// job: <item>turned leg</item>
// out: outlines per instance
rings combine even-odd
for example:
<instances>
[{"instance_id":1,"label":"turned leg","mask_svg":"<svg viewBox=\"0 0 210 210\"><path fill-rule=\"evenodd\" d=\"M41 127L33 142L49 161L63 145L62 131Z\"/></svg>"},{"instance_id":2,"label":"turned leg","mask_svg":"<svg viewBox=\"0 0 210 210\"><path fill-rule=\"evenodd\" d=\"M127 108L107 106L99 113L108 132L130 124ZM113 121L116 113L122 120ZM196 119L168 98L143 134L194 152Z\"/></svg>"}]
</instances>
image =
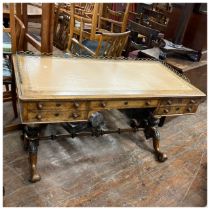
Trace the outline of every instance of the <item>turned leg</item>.
<instances>
[{"instance_id":1,"label":"turned leg","mask_svg":"<svg viewBox=\"0 0 210 210\"><path fill-rule=\"evenodd\" d=\"M38 144L37 142L33 140L34 141L29 141L29 163L31 175L30 181L33 182L35 182L40 181L41 177L38 172L37 169L37 156L38 148Z\"/></svg>"},{"instance_id":2,"label":"turned leg","mask_svg":"<svg viewBox=\"0 0 210 210\"><path fill-rule=\"evenodd\" d=\"M146 139L152 138L153 142L153 146L155 153L156 156L158 161L163 162L168 159L166 154L161 152L160 149L160 134L157 128L158 122L159 124L159 119L155 118L152 116L147 120L145 122L145 129L144 131Z\"/></svg>"},{"instance_id":3,"label":"turned leg","mask_svg":"<svg viewBox=\"0 0 210 210\"><path fill-rule=\"evenodd\" d=\"M156 158L157 156L158 161L163 162L166 160L167 160L167 156L166 154L161 152L160 149L159 143L160 141L160 135L158 130L156 129L158 128L153 128L155 127L151 128L155 130L152 132L153 146L155 152Z\"/></svg>"},{"instance_id":4,"label":"turned leg","mask_svg":"<svg viewBox=\"0 0 210 210\"><path fill-rule=\"evenodd\" d=\"M28 141L27 143L29 155L28 161L29 159L30 175L30 181L34 183L35 182L39 181L41 178L41 177L38 172L37 167L37 155L39 142L38 138L39 130L37 127L27 127L27 131Z\"/></svg>"}]
</instances>

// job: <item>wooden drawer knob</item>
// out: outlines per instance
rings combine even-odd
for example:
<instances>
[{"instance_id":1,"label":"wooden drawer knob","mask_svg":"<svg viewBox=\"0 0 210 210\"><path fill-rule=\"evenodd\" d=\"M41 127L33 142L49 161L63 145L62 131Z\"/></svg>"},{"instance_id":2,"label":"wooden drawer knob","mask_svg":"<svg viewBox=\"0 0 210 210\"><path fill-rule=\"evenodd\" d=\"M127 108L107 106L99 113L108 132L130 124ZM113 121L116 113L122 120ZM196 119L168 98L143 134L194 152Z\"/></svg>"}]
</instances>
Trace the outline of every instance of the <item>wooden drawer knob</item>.
<instances>
[{"instance_id":1,"label":"wooden drawer knob","mask_svg":"<svg viewBox=\"0 0 210 210\"><path fill-rule=\"evenodd\" d=\"M80 115L77 113L72 113L72 117L75 119L79 117Z\"/></svg>"},{"instance_id":2,"label":"wooden drawer knob","mask_svg":"<svg viewBox=\"0 0 210 210\"><path fill-rule=\"evenodd\" d=\"M128 101L126 101L125 100L124 105L128 105Z\"/></svg>"},{"instance_id":3,"label":"wooden drawer knob","mask_svg":"<svg viewBox=\"0 0 210 210\"><path fill-rule=\"evenodd\" d=\"M38 103L37 106L37 107L39 110L43 108L43 104L42 103Z\"/></svg>"},{"instance_id":4,"label":"wooden drawer knob","mask_svg":"<svg viewBox=\"0 0 210 210\"><path fill-rule=\"evenodd\" d=\"M101 102L101 106L104 107L106 107L106 103L105 102Z\"/></svg>"},{"instance_id":5,"label":"wooden drawer knob","mask_svg":"<svg viewBox=\"0 0 210 210\"><path fill-rule=\"evenodd\" d=\"M59 113L55 113L54 116L58 117L59 115Z\"/></svg>"},{"instance_id":6,"label":"wooden drawer knob","mask_svg":"<svg viewBox=\"0 0 210 210\"><path fill-rule=\"evenodd\" d=\"M191 99L190 102L191 104L195 104L195 100Z\"/></svg>"},{"instance_id":7,"label":"wooden drawer knob","mask_svg":"<svg viewBox=\"0 0 210 210\"><path fill-rule=\"evenodd\" d=\"M164 109L164 113L168 114L167 113L170 111L168 109Z\"/></svg>"},{"instance_id":8,"label":"wooden drawer knob","mask_svg":"<svg viewBox=\"0 0 210 210\"><path fill-rule=\"evenodd\" d=\"M151 101L146 101L146 103L145 103L147 106L151 105Z\"/></svg>"},{"instance_id":9,"label":"wooden drawer knob","mask_svg":"<svg viewBox=\"0 0 210 210\"><path fill-rule=\"evenodd\" d=\"M187 109L188 112L191 112L192 110L191 106L190 108L189 106Z\"/></svg>"},{"instance_id":10,"label":"wooden drawer knob","mask_svg":"<svg viewBox=\"0 0 210 210\"><path fill-rule=\"evenodd\" d=\"M62 105L58 103L57 102L56 107L60 107Z\"/></svg>"},{"instance_id":11,"label":"wooden drawer knob","mask_svg":"<svg viewBox=\"0 0 210 210\"><path fill-rule=\"evenodd\" d=\"M39 120L43 119L41 118L43 117L39 114L35 117Z\"/></svg>"},{"instance_id":12,"label":"wooden drawer knob","mask_svg":"<svg viewBox=\"0 0 210 210\"><path fill-rule=\"evenodd\" d=\"M167 102L168 105L171 105L172 103L171 99L170 101L169 99Z\"/></svg>"},{"instance_id":13,"label":"wooden drawer knob","mask_svg":"<svg viewBox=\"0 0 210 210\"><path fill-rule=\"evenodd\" d=\"M77 102L74 102L74 107L77 108L81 105Z\"/></svg>"}]
</instances>

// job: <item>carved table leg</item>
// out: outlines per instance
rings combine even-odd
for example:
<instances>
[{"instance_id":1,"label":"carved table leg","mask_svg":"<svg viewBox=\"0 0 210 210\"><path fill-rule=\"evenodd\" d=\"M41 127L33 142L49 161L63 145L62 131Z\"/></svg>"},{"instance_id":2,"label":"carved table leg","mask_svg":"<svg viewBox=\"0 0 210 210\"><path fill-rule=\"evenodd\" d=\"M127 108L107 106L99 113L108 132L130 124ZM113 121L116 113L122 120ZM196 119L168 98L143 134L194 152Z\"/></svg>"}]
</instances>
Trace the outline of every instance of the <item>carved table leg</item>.
<instances>
[{"instance_id":1,"label":"carved table leg","mask_svg":"<svg viewBox=\"0 0 210 210\"><path fill-rule=\"evenodd\" d=\"M34 183L35 182L40 181L41 177L38 172L37 169L37 156L39 141L37 138L39 134L39 129L38 127L34 127L30 126L29 128L27 125L26 133L27 131L28 139L28 143L29 161L30 172L31 174L30 181Z\"/></svg>"},{"instance_id":2,"label":"carved table leg","mask_svg":"<svg viewBox=\"0 0 210 210\"><path fill-rule=\"evenodd\" d=\"M159 145L160 139L160 134L158 130L157 131L157 126L159 123L159 119L155 118L152 116L151 116L146 120L145 121L145 129L144 131L146 139L152 138L153 142L153 147L155 152L156 158L157 156L158 161L163 162L166 160L167 160L167 158L166 154L161 152L160 149Z\"/></svg>"}]
</instances>

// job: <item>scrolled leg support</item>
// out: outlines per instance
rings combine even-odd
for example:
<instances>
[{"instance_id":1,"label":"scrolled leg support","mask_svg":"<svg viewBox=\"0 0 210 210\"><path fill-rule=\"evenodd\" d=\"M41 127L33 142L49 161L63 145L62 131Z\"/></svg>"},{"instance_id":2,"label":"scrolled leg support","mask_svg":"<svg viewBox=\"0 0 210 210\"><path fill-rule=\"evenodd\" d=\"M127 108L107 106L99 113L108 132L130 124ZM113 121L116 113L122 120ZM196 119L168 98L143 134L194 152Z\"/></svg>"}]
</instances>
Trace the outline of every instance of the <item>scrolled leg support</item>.
<instances>
[{"instance_id":1,"label":"scrolled leg support","mask_svg":"<svg viewBox=\"0 0 210 210\"><path fill-rule=\"evenodd\" d=\"M157 128L159 121L159 119L155 118L152 116L150 116L150 118L146 120L145 121L145 127L144 131L146 139L152 138L153 142L153 146L155 153L156 156L158 161L163 162L167 160L167 155L164 153L160 151L160 134Z\"/></svg>"},{"instance_id":2,"label":"scrolled leg support","mask_svg":"<svg viewBox=\"0 0 210 210\"><path fill-rule=\"evenodd\" d=\"M29 163L31 176L30 177L30 181L33 182L33 183L41 180L41 177L39 173L38 174L37 165L37 158L38 146L38 142L33 140L34 141L29 141Z\"/></svg>"},{"instance_id":3,"label":"scrolled leg support","mask_svg":"<svg viewBox=\"0 0 210 210\"><path fill-rule=\"evenodd\" d=\"M27 127L26 132L26 133L28 137L28 143L27 143L29 155L28 159L29 161L30 173L30 177L29 181L31 181L33 183L41 180L41 177L39 173L38 174L37 165L37 157L39 141L37 138L39 135L39 128L37 127Z\"/></svg>"}]
</instances>

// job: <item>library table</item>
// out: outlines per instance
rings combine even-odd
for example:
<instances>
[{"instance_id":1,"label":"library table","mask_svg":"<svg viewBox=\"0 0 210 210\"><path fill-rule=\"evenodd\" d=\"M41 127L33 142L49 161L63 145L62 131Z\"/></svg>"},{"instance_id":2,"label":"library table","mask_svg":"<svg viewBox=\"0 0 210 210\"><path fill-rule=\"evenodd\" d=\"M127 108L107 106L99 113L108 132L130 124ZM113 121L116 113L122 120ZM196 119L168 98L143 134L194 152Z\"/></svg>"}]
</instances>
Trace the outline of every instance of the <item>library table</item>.
<instances>
[{"instance_id":1,"label":"library table","mask_svg":"<svg viewBox=\"0 0 210 210\"><path fill-rule=\"evenodd\" d=\"M21 121L24 127L24 145L29 153L29 161L31 176L30 178L31 182L39 181L41 178L37 170L37 156L39 141L49 139L58 139L62 137L66 137L85 136L90 135L99 137L104 134L143 131L147 139L151 138L153 141L153 145L156 157L160 161L165 161L168 157L161 152L159 147L160 135L157 129L158 126L162 126L166 116L171 116L189 114L195 113L205 94L178 75L171 69L159 61L151 60L144 60L104 59L100 58L96 59L77 57L68 58L52 56L39 56L20 54L15 54L13 58L14 67L17 86ZM101 125L102 117L100 111L118 109L123 111L134 110L143 110L142 120L135 111L128 128L119 128L115 130L108 130L102 129ZM64 125L69 134L64 134L45 136L41 136L39 132L40 124L59 123ZM73 129L76 125L85 124L89 126L89 130Z\"/></svg>"}]
</instances>

